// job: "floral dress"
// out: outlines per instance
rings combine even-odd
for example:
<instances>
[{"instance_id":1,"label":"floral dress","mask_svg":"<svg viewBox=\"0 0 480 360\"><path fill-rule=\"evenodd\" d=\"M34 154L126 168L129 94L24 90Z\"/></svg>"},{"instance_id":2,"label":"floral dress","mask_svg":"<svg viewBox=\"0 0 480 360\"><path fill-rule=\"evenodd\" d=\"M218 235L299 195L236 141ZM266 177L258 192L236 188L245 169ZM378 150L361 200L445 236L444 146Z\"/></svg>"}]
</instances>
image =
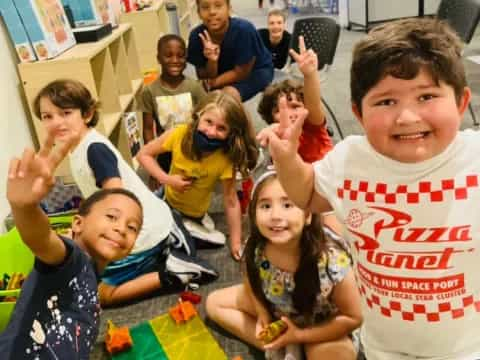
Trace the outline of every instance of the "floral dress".
<instances>
[{"instance_id":1,"label":"floral dress","mask_svg":"<svg viewBox=\"0 0 480 360\"><path fill-rule=\"evenodd\" d=\"M320 291L317 295L317 301L314 308L314 323L317 324L334 316L339 311L331 300L332 292L336 284L342 281L351 268L351 260L348 252L335 244L339 242L343 244L343 240L339 238L327 229L324 230L330 245L327 246L327 250L319 260L317 265L320 283ZM282 316L286 316L292 319L298 326L303 327L309 325L304 317L297 312L293 305L292 295L295 288L294 273L283 270L272 264L266 257L264 253L264 246L259 246L255 251L255 262L258 267L263 291L268 301L273 305L274 317L279 318ZM351 338L356 346L356 339Z\"/></svg>"}]
</instances>

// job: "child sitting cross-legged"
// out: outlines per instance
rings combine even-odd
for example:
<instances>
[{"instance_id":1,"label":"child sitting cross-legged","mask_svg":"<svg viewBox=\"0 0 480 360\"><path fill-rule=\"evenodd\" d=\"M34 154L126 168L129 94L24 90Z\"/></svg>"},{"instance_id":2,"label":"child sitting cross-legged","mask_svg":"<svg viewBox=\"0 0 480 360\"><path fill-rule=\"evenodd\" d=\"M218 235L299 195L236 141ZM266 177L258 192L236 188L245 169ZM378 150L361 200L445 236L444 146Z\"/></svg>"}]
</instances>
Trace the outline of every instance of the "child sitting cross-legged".
<instances>
[{"instance_id":1,"label":"child sitting cross-legged","mask_svg":"<svg viewBox=\"0 0 480 360\"><path fill-rule=\"evenodd\" d=\"M72 223L72 239L59 236L51 228L47 217L39 205L41 201L53 187L54 181L53 173L60 162L72 148L75 141L73 137L53 151L53 136L48 135L46 142L38 153L30 149L25 150L21 158L11 159L7 182L7 195L18 230L22 239L35 255L34 267L24 283L8 326L0 335L0 353L2 359L88 359L98 334L100 307L97 289L97 279L109 262L122 259L129 254L142 227L142 207L137 197L126 189L107 189L96 192L83 201Z\"/></svg>"},{"instance_id":2,"label":"child sitting cross-legged","mask_svg":"<svg viewBox=\"0 0 480 360\"><path fill-rule=\"evenodd\" d=\"M266 351L266 358L277 360L302 360L304 350L308 359L356 359L358 336L352 333L361 323L360 299L351 267L349 255L340 238L328 229L322 227L317 217L295 206L285 193L274 171L270 170L261 175L255 183L249 208L250 234L244 252L246 271L243 284L215 291L207 297L206 308L209 317L227 330L255 347ZM261 334L270 323L279 319L287 324L287 330L271 343L266 344L261 341Z\"/></svg>"},{"instance_id":3,"label":"child sitting cross-legged","mask_svg":"<svg viewBox=\"0 0 480 360\"><path fill-rule=\"evenodd\" d=\"M192 281L199 283L211 281L217 278L217 272L210 266L196 257L196 250L194 242L184 227L180 215L172 212L164 201L153 194L129 165L108 138L96 131L94 127L98 121L97 104L86 87L80 82L68 79L54 81L41 89L34 101L33 107L47 133L54 137L55 141L60 143L74 131L78 133L79 137L68 157L72 175L83 196L87 197L99 189L118 188L125 188L136 194L143 206L143 225L131 254L123 260L111 263L102 275L99 291L102 306L113 305L140 298L153 293L159 289L177 289Z\"/></svg>"},{"instance_id":4,"label":"child sitting cross-legged","mask_svg":"<svg viewBox=\"0 0 480 360\"><path fill-rule=\"evenodd\" d=\"M194 110L191 122L177 127L165 132L158 138L144 146L137 155L138 160L148 172L162 184L166 185L165 197L168 204L183 214L186 219L184 223L194 238L223 246L226 237L217 230L203 226L202 220L211 202L211 196L218 181L223 184L223 201L229 229L232 256L239 258L241 242L241 211L235 185L235 171L245 174L256 165L258 155L253 128L241 103L237 102L230 94L218 90L207 94ZM172 164L168 173L161 169L156 162L156 156L167 151L172 153Z\"/></svg>"}]
</instances>

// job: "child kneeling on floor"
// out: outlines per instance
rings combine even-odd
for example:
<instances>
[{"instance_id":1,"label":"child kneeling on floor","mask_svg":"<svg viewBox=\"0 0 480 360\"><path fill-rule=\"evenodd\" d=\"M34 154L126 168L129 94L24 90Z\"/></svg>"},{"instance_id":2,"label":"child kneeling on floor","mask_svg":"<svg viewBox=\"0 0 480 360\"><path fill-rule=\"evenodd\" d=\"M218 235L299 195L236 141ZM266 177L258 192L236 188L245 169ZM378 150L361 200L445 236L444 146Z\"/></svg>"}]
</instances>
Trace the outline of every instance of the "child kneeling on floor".
<instances>
[{"instance_id":1,"label":"child kneeling on floor","mask_svg":"<svg viewBox=\"0 0 480 360\"><path fill-rule=\"evenodd\" d=\"M235 172L238 171L244 175L256 165L258 154L253 127L241 103L237 102L230 94L216 90L208 94L194 110L192 122L167 131L158 138L145 145L136 157L146 170L162 184L166 185L165 195L167 203L186 217L185 225L195 238L220 245L225 244L225 236L219 232L201 225L202 220L210 204L215 185L219 179L222 183L224 206L229 228L231 252L235 259L239 258L241 242L241 211L235 185ZM168 151L172 152L172 164L168 174L160 168L156 160L157 155Z\"/></svg>"},{"instance_id":2,"label":"child kneeling on floor","mask_svg":"<svg viewBox=\"0 0 480 360\"><path fill-rule=\"evenodd\" d=\"M48 218L39 205L41 201L53 187L55 169L73 145L72 137L53 152L53 138L49 135L45 144L37 154L31 149L25 150L21 159L13 158L10 163L7 184L7 195L18 230L22 239L35 255L34 267L24 283L9 324L0 335L0 352L2 359L88 359L98 334L100 308L97 286L98 277L109 262L122 259L129 254L142 227L142 206L135 195L124 189L109 189L96 192L82 203L72 222L72 240L58 235L51 229Z\"/></svg>"},{"instance_id":3,"label":"child kneeling on floor","mask_svg":"<svg viewBox=\"0 0 480 360\"><path fill-rule=\"evenodd\" d=\"M255 183L249 208L249 214L251 234L247 241L244 253L246 272L243 284L215 291L208 296L206 304L207 315L225 329L257 348L266 350L267 359L281 360L285 359L296 360L303 359L303 349L308 359L355 359L358 348L357 336L351 333L361 324L360 298L350 264L350 258L339 237L327 228L323 229L317 218L295 206L285 193L274 171L266 171ZM282 319L287 325L287 331L266 346L259 338L261 332L273 321Z\"/></svg>"}]
</instances>

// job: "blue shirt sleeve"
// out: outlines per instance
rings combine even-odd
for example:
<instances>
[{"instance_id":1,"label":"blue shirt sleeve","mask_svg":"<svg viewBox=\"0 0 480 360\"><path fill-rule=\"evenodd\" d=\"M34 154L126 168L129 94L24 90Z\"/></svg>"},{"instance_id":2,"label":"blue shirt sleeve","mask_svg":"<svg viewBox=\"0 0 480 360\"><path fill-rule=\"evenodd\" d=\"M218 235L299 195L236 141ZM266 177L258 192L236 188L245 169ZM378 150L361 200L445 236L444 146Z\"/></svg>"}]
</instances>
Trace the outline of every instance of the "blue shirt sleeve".
<instances>
[{"instance_id":1,"label":"blue shirt sleeve","mask_svg":"<svg viewBox=\"0 0 480 360\"><path fill-rule=\"evenodd\" d=\"M110 178L117 177L121 177L118 168L118 162L117 158L113 152L108 148L108 146L102 143L92 143L88 148L87 153L87 157L88 163L94 174L97 188L101 188L104 181Z\"/></svg>"}]
</instances>

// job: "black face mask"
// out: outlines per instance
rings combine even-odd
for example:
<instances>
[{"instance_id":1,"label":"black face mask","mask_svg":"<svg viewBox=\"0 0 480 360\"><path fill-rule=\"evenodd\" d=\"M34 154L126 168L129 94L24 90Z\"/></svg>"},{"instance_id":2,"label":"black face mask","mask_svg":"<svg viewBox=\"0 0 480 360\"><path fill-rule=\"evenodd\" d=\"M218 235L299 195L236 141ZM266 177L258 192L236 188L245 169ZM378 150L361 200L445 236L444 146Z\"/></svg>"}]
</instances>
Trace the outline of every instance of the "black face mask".
<instances>
[{"instance_id":1,"label":"black face mask","mask_svg":"<svg viewBox=\"0 0 480 360\"><path fill-rule=\"evenodd\" d=\"M212 152L218 149L227 147L227 140L213 139L208 138L204 133L199 131L200 130L195 130L193 137L193 146L201 152Z\"/></svg>"}]
</instances>

